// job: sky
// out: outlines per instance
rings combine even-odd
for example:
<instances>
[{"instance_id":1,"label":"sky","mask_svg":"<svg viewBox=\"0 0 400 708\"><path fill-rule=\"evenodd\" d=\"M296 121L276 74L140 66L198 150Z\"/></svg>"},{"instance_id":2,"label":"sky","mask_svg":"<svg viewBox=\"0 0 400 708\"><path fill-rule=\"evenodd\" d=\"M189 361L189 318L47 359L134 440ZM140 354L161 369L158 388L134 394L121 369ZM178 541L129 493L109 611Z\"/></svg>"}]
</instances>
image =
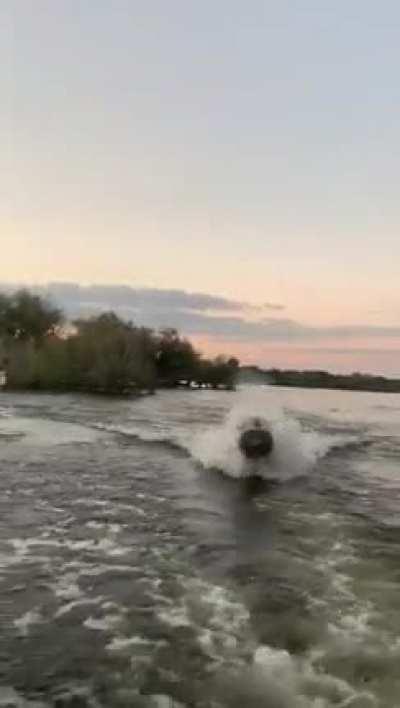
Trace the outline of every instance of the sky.
<instances>
[{"instance_id":1,"label":"sky","mask_svg":"<svg viewBox=\"0 0 400 708\"><path fill-rule=\"evenodd\" d=\"M374 372L400 376L400 4L395 0L317 0L217 0L172 0L71 2L66 0L4 0L0 5L0 61L2 169L0 176L0 283L43 286L71 312L110 306L142 323L177 326L207 353L226 351L258 365Z\"/></svg>"}]
</instances>

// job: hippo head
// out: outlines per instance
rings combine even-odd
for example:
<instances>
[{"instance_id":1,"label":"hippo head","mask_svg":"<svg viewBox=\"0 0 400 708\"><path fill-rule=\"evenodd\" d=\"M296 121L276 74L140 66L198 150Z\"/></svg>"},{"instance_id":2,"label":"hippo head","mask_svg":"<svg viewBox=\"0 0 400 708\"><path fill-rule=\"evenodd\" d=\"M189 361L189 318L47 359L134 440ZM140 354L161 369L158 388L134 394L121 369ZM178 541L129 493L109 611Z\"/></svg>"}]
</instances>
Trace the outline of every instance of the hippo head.
<instances>
[{"instance_id":1,"label":"hippo head","mask_svg":"<svg viewBox=\"0 0 400 708\"><path fill-rule=\"evenodd\" d=\"M266 423L261 418L252 418L242 425L239 434L238 446L243 455L249 459L259 459L267 456L272 452L274 444L272 435Z\"/></svg>"}]
</instances>

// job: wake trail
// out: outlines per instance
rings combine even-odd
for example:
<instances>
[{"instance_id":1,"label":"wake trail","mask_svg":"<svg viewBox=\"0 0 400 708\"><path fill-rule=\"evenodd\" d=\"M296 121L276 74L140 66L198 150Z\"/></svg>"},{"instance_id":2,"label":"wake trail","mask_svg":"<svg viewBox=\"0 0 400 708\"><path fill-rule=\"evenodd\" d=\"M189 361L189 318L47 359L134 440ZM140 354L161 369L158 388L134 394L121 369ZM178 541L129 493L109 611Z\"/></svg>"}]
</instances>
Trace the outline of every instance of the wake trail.
<instances>
[{"instance_id":1,"label":"wake trail","mask_svg":"<svg viewBox=\"0 0 400 708\"><path fill-rule=\"evenodd\" d=\"M223 423L195 436L189 448L191 456L207 468L217 468L227 475L236 478L256 475L262 478L283 481L307 474L311 471L319 460L335 449L354 444L357 440L356 436L343 433L335 436L316 430L305 430L299 421L287 414L265 390L243 391ZM267 421L274 440L274 448L270 455L264 459L256 460L245 459L239 449L238 442L239 432L247 420L259 416Z\"/></svg>"},{"instance_id":2,"label":"wake trail","mask_svg":"<svg viewBox=\"0 0 400 708\"><path fill-rule=\"evenodd\" d=\"M308 474L322 458L339 450L364 444L356 430L349 433L316 429L316 420L313 429L290 415L278 404L275 392L266 389L244 390L236 394L234 404L223 420L210 422L206 414L202 424L199 420L185 423L170 420L158 421L136 421L123 425L98 424L96 428L120 436L126 442L168 447L172 451L188 456L205 468L215 468L234 478L252 476L283 481ZM246 420L259 416L267 421L274 440L274 448L269 457L262 460L245 460L238 447L239 432Z\"/></svg>"}]
</instances>

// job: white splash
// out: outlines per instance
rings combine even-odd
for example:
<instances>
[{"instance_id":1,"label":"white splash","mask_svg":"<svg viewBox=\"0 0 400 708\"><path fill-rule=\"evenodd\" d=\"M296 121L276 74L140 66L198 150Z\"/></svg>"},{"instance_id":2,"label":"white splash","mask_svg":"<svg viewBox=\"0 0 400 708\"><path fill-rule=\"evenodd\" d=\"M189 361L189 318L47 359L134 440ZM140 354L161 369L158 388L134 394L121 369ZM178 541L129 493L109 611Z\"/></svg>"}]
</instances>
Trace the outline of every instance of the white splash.
<instances>
[{"instance_id":1,"label":"white splash","mask_svg":"<svg viewBox=\"0 0 400 708\"><path fill-rule=\"evenodd\" d=\"M283 480L306 474L325 453L329 450L333 443L329 437L312 431L304 431L298 421L288 416L276 403L267 390L244 391L222 425L205 431L193 439L189 449L192 456L208 468L218 468L228 475L237 478L255 475L268 479L276 479ZM257 415L267 420L274 440L274 448L270 456L264 460L250 461L243 458L238 446L238 437L240 428L246 420Z\"/></svg>"},{"instance_id":2,"label":"white splash","mask_svg":"<svg viewBox=\"0 0 400 708\"><path fill-rule=\"evenodd\" d=\"M102 617L89 617L82 623L85 627L91 630L100 631L110 631L117 625L121 622L121 616L114 614L109 614Z\"/></svg>"},{"instance_id":3,"label":"white splash","mask_svg":"<svg viewBox=\"0 0 400 708\"><path fill-rule=\"evenodd\" d=\"M278 706L285 708L377 708L378 704L374 695L368 691L358 690L348 682L322 670L318 659L326 653L323 644L316 651L299 656L294 655L285 650L259 643L254 635L249 611L238 596L227 588L204 581L198 578L181 579L184 593L177 605L170 613L158 612L159 620L178 630L182 625L191 627L202 650L213 661L213 677L211 681L218 700L214 705L255 706Z\"/></svg>"},{"instance_id":4,"label":"white splash","mask_svg":"<svg viewBox=\"0 0 400 708\"><path fill-rule=\"evenodd\" d=\"M13 623L20 635L25 637L28 636L30 629L29 629L31 625L41 623L42 619L40 612L36 609L32 609L20 617L16 619Z\"/></svg>"}]
</instances>

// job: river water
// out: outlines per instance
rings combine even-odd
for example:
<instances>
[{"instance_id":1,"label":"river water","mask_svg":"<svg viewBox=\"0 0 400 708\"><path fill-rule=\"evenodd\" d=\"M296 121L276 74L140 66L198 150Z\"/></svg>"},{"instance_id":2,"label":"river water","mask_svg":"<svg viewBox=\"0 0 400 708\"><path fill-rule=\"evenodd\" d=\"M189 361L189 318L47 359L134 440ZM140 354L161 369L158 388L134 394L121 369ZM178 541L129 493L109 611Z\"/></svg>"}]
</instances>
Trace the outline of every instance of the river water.
<instances>
[{"instance_id":1,"label":"river water","mask_svg":"<svg viewBox=\"0 0 400 708\"><path fill-rule=\"evenodd\" d=\"M0 394L0 624L0 706L75 708L190 708L398 708L400 704L400 396L248 387L237 392L165 392L135 401L78 396ZM252 483L237 451L237 425L253 412L269 417L276 442L273 456L259 472L266 482Z\"/></svg>"}]
</instances>

